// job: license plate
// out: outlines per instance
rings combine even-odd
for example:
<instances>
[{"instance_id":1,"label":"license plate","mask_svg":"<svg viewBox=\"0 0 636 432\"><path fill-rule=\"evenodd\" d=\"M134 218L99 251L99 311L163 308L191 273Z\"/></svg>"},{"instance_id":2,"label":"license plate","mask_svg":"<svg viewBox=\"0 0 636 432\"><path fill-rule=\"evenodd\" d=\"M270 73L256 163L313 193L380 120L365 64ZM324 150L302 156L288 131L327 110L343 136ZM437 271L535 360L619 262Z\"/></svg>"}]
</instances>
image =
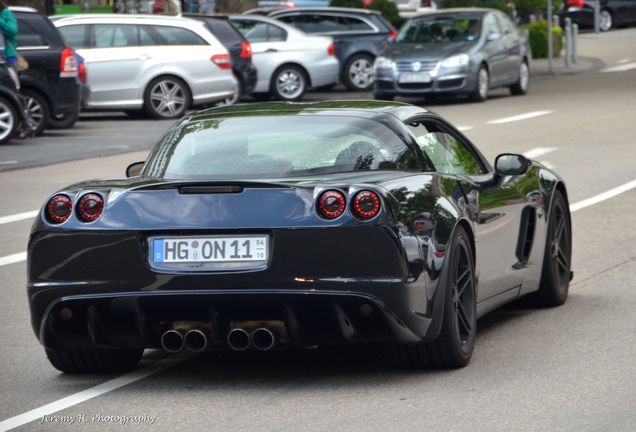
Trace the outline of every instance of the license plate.
<instances>
[{"instance_id":1,"label":"license plate","mask_svg":"<svg viewBox=\"0 0 636 432\"><path fill-rule=\"evenodd\" d=\"M431 81L430 72L408 72L400 74L399 79L399 83L428 83Z\"/></svg>"},{"instance_id":2,"label":"license plate","mask_svg":"<svg viewBox=\"0 0 636 432\"><path fill-rule=\"evenodd\" d=\"M215 236L213 237L187 237L151 238L152 248L150 252L150 261L155 264L204 263L251 263L266 262L268 258L268 236Z\"/></svg>"}]
</instances>

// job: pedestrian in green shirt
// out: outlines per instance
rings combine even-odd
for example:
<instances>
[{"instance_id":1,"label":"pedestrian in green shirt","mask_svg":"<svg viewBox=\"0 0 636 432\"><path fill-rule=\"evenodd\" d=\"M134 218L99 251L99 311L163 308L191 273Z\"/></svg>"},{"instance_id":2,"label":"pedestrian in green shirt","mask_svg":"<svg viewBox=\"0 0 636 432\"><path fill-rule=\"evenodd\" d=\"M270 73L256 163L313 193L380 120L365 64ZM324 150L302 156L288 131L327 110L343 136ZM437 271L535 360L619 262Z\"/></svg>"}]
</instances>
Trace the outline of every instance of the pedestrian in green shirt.
<instances>
[{"instance_id":1,"label":"pedestrian in green shirt","mask_svg":"<svg viewBox=\"0 0 636 432\"><path fill-rule=\"evenodd\" d=\"M5 44L5 57L6 63L15 68L17 63L17 43L16 39L18 34L18 26L17 21L14 15L8 7L4 0L0 0L0 30L4 36Z\"/></svg>"}]
</instances>

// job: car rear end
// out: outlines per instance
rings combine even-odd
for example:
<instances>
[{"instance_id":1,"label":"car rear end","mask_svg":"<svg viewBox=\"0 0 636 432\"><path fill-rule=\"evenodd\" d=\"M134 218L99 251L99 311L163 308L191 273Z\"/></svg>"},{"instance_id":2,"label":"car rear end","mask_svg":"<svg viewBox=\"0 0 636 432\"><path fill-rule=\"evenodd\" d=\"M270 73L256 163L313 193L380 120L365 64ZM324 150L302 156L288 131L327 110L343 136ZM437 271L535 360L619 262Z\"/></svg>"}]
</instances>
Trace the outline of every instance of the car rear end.
<instances>
[{"instance_id":1,"label":"car rear end","mask_svg":"<svg viewBox=\"0 0 636 432\"><path fill-rule=\"evenodd\" d=\"M298 62L304 66L309 76L312 87L317 87L326 86L337 82L339 77L340 69L340 64L336 56L333 39L329 37L317 36L308 36L303 35L293 40L294 44L298 47L295 56Z\"/></svg>"},{"instance_id":2,"label":"car rear end","mask_svg":"<svg viewBox=\"0 0 636 432\"><path fill-rule=\"evenodd\" d=\"M587 4L584 0L564 0L563 9L558 13L559 19L563 23L566 18L570 18L572 22L584 28L590 28L594 26L594 10L591 4Z\"/></svg>"},{"instance_id":3,"label":"car rear end","mask_svg":"<svg viewBox=\"0 0 636 432\"><path fill-rule=\"evenodd\" d=\"M29 64L29 68L21 74L21 81L24 87L30 88L42 94L49 103L50 113L53 116L75 115L80 108L82 90L80 80L80 72L75 52L66 44L59 32L49 20L34 11L30 12L27 8L21 8L13 11L21 27L18 37L18 52L25 57Z\"/></svg>"}]
</instances>

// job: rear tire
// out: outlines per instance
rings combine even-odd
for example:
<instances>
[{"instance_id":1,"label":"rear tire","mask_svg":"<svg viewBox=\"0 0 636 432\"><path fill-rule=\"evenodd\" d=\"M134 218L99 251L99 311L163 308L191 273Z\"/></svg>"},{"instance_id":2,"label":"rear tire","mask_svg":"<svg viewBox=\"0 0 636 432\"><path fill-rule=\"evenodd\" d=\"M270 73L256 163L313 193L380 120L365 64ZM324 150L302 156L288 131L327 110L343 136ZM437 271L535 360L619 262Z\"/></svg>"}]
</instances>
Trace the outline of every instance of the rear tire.
<instances>
[{"instance_id":1,"label":"rear tire","mask_svg":"<svg viewBox=\"0 0 636 432\"><path fill-rule=\"evenodd\" d=\"M41 136L44 131L48 126L50 118L50 112L47 100L39 93L35 91L25 89L22 92L24 99L26 108L29 112L33 121L35 127L34 136Z\"/></svg>"},{"instance_id":2,"label":"rear tire","mask_svg":"<svg viewBox=\"0 0 636 432\"><path fill-rule=\"evenodd\" d=\"M79 117L79 109L78 111L57 116L51 116L49 120L49 127L55 129L67 129L73 127L77 121Z\"/></svg>"},{"instance_id":3,"label":"rear tire","mask_svg":"<svg viewBox=\"0 0 636 432\"><path fill-rule=\"evenodd\" d=\"M347 62L344 69L343 78L344 83L347 88L352 91L369 91L373 85L374 78L373 73L373 65L374 61L373 57L365 54L358 54L351 57Z\"/></svg>"},{"instance_id":4,"label":"rear tire","mask_svg":"<svg viewBox=\"0 0 636 432\"><path fill-rule=\"evenodd\" d=\"M0 145L4 144L10 141L14 134L16 130L18 121L15 107L6 99L4 97L0 97Z\"/></svg>"},{"instance_id":5,"label":"rear tire","mask_svg":"<svg viewBox=\"0 0 636 432\"><path fill-rule=\"evenodd\" d=\"M548 227L540 285L539 291L534 294L536 300L539 306L548 307L555 307L564 304L568 295L571 272L571 228L568 205L562 193L556 190L550 207Z\"/></svg>"},{"instance_id":6,"label":"rear tire","mask_svg":"<svg viewBox=\"0 0 636 432\"><path fill-rule=\"evenodd\" d=\"M51 364L57 369L65 373L107 373L126 372L135 368L138 364L143 354L143 349L114 349L92 348L72 348L59 350L47 349L46 354Z\"/></svg>"},{"instance_id":7,"label":"rear tire","mask_svg":"<svg viewBox=\"0 0 636 432\"><path fill-rule=\"evenodd\" d=\"M397 344L397 359L402 366L411 369L437 368L442 369L460 368L467 365L473 353L476 333L476 290L474 256L471 240L463 227L459 226L455 229L450 245L448 260L447 275L443 284L437 287L445 290L445 295L441 333L434 342L415 344Z\"/></svg>"},{"instance_id":8,"label":"rear tire","mask_svg":"<svg viewBox=\"0 0 636 432\"><path fill-rule=\"evenodd\" d=\"M157 119L171 119L178 118L184 115L190 106L191 100L191 93L186 83L179 78L172 76L164 76L153 79L147 87L144 96L144 108L149 115Z\"/></svg>"}]
</instances>

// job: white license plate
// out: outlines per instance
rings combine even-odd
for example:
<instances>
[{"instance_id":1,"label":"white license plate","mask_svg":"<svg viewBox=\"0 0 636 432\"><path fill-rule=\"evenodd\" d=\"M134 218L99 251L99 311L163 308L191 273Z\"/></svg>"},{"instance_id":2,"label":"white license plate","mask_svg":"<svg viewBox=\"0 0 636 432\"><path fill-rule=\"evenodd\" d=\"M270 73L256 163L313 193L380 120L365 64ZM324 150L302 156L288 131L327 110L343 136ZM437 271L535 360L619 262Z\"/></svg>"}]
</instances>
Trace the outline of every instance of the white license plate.
<instances>
[{"instance_id":1,"label":"white license plate","mask_svg":"<svg viewBox=\"0 0 636 432\"><path fill-rule=\"evenodd\" d=\"M431 82L430 72L406 72L400 74L399 79L399 83L427 83Z\"/></svg>"},{"instance_id":2,"label":"white license plate","mask_svg":"<svg viewBox=\"0 0 636 432\"><path fill-rule=\"evenodd\" d=\"M215 236L213 237L186 237L152 238L151 261L156 264L163 263L229 263L252 262L266 262L268 258L268 236Z\"/></svg>"}]
</instances>

